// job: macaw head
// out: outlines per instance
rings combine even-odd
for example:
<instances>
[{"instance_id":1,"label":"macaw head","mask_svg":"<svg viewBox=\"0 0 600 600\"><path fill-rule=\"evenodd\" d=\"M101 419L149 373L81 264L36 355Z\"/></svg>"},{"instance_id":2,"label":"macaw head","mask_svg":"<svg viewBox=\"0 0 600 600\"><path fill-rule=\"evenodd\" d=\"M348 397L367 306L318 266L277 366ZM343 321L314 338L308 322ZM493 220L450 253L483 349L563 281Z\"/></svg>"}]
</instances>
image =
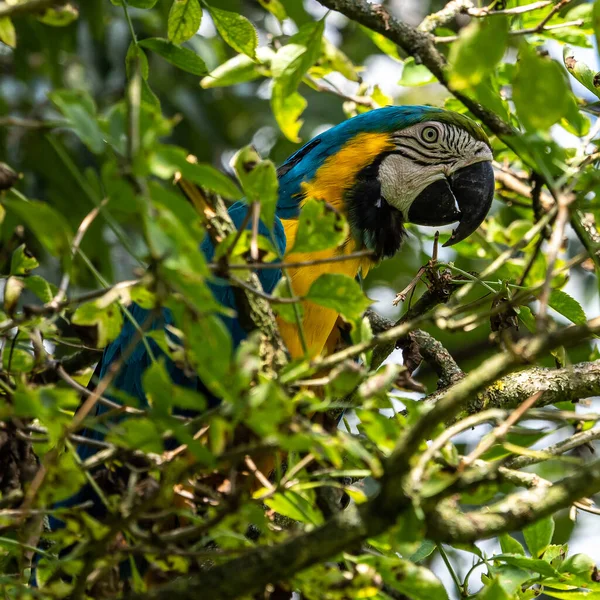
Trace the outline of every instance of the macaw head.
<instances>
[{"instance_id":1,"label":"macaw head","mask_svg":"<svg viewBox=\"0 0 600 600\"><path fill-rule=\"evenodd\" d=\"M284 218L291 218L285 214L302 198L309 196L323 199L346 213L353 236L365 247L374 250L378 258L391 256L399 250L404 233L403 224L407 222L427 226L438 226L458 223L446 245L451 245L463 240L475 231L483 221L491 206L494 190L492 154L488 139L480 126L464 115L429 106L403 106L378 109L359 115L317 136L289 159L280 169L280 196L277 213Z\"/></svg>"}]
</instances>

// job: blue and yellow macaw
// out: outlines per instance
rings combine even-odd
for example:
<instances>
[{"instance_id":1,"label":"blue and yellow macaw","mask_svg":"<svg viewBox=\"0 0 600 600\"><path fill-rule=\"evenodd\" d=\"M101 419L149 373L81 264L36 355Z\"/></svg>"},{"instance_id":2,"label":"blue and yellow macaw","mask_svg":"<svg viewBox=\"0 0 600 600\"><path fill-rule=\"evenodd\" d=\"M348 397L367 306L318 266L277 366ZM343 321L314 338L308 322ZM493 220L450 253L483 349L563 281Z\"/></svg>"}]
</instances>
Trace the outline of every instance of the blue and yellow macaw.
<instances>
[{"instance_id":1,"label":"blue and yellow macaw","mask_svg":"<svg viewBox=\"0 0 600 600\"><path fill-rule=\"evenodd\" d=\"M493 199L494 183L491 147L482 128L464 115L429 106L390 106L356 116L318 135L285 161L278 170L279 192L273 236L280 252L290 262L320 259L367 249L372 251L372 256L287 270L295 296L305 296L313 283L322 273L342 273L354 278L359 274L365 275L373 264L399 252L405 234L404 223L435 226L459 223L445 246L457 243L475 231L487 215ZM338 248L308 254L284 253L294 245L300 211L306 198L321 200L345 215L349 224L349 238ZM305 301L303 305L303 328L309 355L313 357L332 352L339 340L338 314L333 310ZM152 361L141 341L124 361L113 382L113 390L119 390L147 405L141 377ZM131 321L127 320L119 336L106 348L94 374L92 386L124 355L137 331ZM175 384L202 391L212 405L218 403L198 378L187 375L168 359L165 366ZM297 327L278 319L280 332L292 359L304 354ZM226 281L216 279L211 285L214 296L223 306L236 311L235 294ZM258 271L263 290L271 294L281 276L281 271L270 269ZM236 346L248 334L236 318L222 317ZM237 202L228 211L238 229L247 221L248 204ZM57 506L69 506L95 495L89 485ZM137 323L145 323L150 313L133 303L128 309ZM165 309L161 318L155 320L149 329L158 329L173 322L170 313ZM207 235L201 247L208 260L213 260L214 248ZM83 443L77 450L81 458L86 459L96 451L95 447ZM104 512L97 501L89 512L99 518ZM102 439L103 432L87 430L83 433L89 438ZM148 340L156 357L163 354L153 340ZM51 529L61 527L61 520L50 518ZM271 236L266 226L260 222L259 234ZM97 403L95 414L101 414L108 409Z\"/></svg>"},{"instance_id":2,"label":"blue and yellow macaw","mask_svg":"<svg viewBox=\"0 0 600 600\"><path fill-rule=\"evenodd\" d=\"M374 256L287 270L296 296L305 296L315 280L323 273L342 273L354 278L360 273L364 276L373 264L400 251L405 234L404 223L435 226L459 222L446 246L461 241L474 232L484 219L492 203L494 182L489 141L481 127L464 115L428 106L390 106L356 116L318 135L285 161L278 170L279 188L274 234L281 254L293 246L298 224L298 216L305 199L312 198L326 202L346 216L351 234L340 248L308 254L286 253L285 261L294 262L331 257L338 253L347 254L363 249L370 249ZM309 354L313 357L333 351L339 339L338 314L333 310L305 301L303 305L303 327ZM140 342L123 364L112 386L145 403L142 375L151 362L144 345ZM94 374L101 379L129 345L136 331L129 320L119 335L106 349ZM293 324L279 319L280 332L292 358L301 357L303 352L298 330ZM167 360L167 368L176 384L206 391L198 377L188 377L173 363ZM226 281L210 284L216 299L230 309L236 310L235 296ZM276 270L259 270L259 277L264 290L271 294L282 273ZM236 345L248 334L237 319L223 317ZM239 201L228 210L234 223L239 228L244 222L249 206ZM135 320L144 324L149 313L135 304L130 309ZM214 249L208 235L201 246L208 260L212 259ZM169 313L165 312L151 327L158 328L172 322ZM95 451L91 446L81 445L79 452L83 460ZM269 235L267 228L261 223L259 233ZM87 431L86 435L99 438L101 433ZM159 348L150 341L156 354L160 354ZM96 414L106 409L97 404Z\"/></svg>"}]
</instances>

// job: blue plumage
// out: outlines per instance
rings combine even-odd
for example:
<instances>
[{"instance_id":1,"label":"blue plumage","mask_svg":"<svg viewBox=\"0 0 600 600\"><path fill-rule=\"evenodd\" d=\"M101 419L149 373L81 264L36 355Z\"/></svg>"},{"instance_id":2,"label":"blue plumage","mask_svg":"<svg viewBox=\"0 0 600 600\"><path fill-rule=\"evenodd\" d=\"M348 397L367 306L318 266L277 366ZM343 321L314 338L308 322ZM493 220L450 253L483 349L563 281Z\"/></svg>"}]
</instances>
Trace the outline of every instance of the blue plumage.
<instances>
[{"instance_id":1,"label":"blue plumage","mask_svg":"<svg viewBox=\"0 0 600 600\"><path fill-rule=\"evenodd\" d=\"M113 388L139 400L142 407L148 405L142 382L143 374L152 361L143 342L141 340L125 360L113 382ZM107 346L95 371L92 384L103 378L115 361L120 360L129 347L136 334L136 328L130 319L126 319L119 336ZM211 395L198 377L189 377L170 360L166 357L166 368L173 382L177 385L200 391L208 399L209 407L218 404L218 399ZM236 302L232 288L222 279L216 278L209 285L214 296L224 307L236 310ZM222 317L236 347L248 334L235 317ZM265 291L270 294L281 277L281 271L276 269L259 270L259 278ZM248 205L243 202L238 202L231 206L228 212L236 228L241 227L248 211ZM273 232L273 237L280 255L284 254L286 247L285 233L280 219L276 217ZM74 496L55 505L55 507L69 506L82 502L94 494L90 486L86 485ZM134 303L128 307L131 315L138 325L144 325L151 312ZM163 308L161 318L155 318L146 331L158 330L174 322L169 310ZM79 444L77 451L79 456L83 462L97 452L97 447L86 444ZM212 261L215 250L210 239L207 235L200 246L208 261ZM103 427L83 430L83 435L94 440L102 440L106 431ZM151 339L146 340L156 358L164 356L158 345ZM98 403L92 416L97 416L107 412L108 408ZM268 237L272 237L266 226L260 221L259 226L259 234ZM103 507L97 501L90 513L97 516L102 513ZM55 529L61 526L63 522L50 516L50 528ZM109 392L106 397L113 399ZM251 227L251 221L246 227Z\"/></svg>"},{"instance_id":2,"label":"blue plumage","mask_svg":"<svg viewBox=\"0 0 600 600\"><path fill-rule=\"evenodd\" d=\"M287 159L279 169L279 194L273 236L279 252L282 256L286 248L285 233L280 219L296 218L300 209L300 195L302 182L310 181L326 159L336 153L358 133L396 131L436 114L445 113L442 109L426 106L390 106L358 115L320 134ZM124 363L113 383L115 389L120 390L141 401L142 406L147 405L146 397L142 386L142 375L151 362L144 344L140 341ZM120 358L137 332L134 325L127 319L120 334L106 349L94 375L101 379L113 363ZM225 307L235 310L236 306L233 290L225 280L216 278L210 285L214 297ZM197 377L189 378L168 359L166 367L175 384L200 390L215 402ZM235 347L246 337L247 333L236 318L223 316L223 320L231 335ZM259 270L259 277L264 290L270 294L282 275L278 269ZM241 227L249 207L243 202L236 202L228 211L236 227ZM150 312L136 305L131 305L130 310L138 325L144 324ZM155 330L173 322L169 310L163 310L162 318L155 320L148 330ZM207 235L200 246L208 261L212 261L215 249ZM96 452L95 448L87 445L81 445L78 453L84 460ZM99 431L86 431L85 435L102 440L103 434ZM148 340L154 354L158 358L162 353L156 343ZM271 237L267 228L261 221L258 233L267 237ZM108 409L98 403L95 415L101 414Z\"/></svg>"}]
</instances>

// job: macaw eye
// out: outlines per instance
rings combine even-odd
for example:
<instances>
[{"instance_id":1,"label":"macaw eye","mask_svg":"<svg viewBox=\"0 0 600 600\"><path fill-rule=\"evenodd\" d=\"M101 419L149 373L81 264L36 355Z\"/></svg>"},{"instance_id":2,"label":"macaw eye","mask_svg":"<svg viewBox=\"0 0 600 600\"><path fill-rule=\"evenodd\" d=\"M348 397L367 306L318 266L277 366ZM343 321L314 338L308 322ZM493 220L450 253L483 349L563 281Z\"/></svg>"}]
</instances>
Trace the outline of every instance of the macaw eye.
<instances>
[{"instance_id":1,"label":"macaw eye","mask_svg":"<svg viewBox=\"0 0 600 600\"><path fill-rule=\"evenodd\" d=\"M434 127L427 127L422 130L421 136L424 141L429 143L433 143L437 142L439 135L438 130Z\"/></svg>"}]
</instances>

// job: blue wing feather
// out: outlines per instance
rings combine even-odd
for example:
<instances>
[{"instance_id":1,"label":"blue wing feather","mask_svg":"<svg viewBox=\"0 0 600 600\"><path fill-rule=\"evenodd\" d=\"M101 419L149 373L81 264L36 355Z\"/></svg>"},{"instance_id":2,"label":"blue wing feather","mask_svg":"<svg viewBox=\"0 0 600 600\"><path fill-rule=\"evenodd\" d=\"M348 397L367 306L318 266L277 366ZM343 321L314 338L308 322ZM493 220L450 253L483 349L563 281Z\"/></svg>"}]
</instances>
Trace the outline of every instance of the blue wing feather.
<instances>
[{"instance_id":1,"label":"blue wing feather","mask_svg":"<svg viewBox=\"0 0 600 600\"><path fill-rule=\"evenodd\" d=\"M113 388L119 390L140 401L141 406L148 406L142 383L143 372L150 366L152 360L145 345L141 340L124 361L113 383ZM127 319L119 335L105 350L95 373L94 381L102 379L113 364L124 356L136 334L136 328L131 320ZM207 397L210 405L216 404L219 400L211 396L198 377L189 377L171 361L167 357L166 368L174 383L181 386L199 390ZM224 279L217 279L209 284L214 296L223 306L235 310L236 303L233 291ZM279 269L265 269L258 272L263 289L270 294L282 275ZM236 346L246 337L247 333L236 317L222 317ZM242 225L249 207L243 202L236 202L228 211L236 228ZM286 242L285 233L280 219L276 217L273 232L273 237L281 256L285 252ZM150 311L142 308L136 304L132 304L129 308L131 316L139 326L143 325L149 317ZM156 330L173 323L172 315L169 310L163 309L161 318L156 318L146 329L150 331ZM200 246L208 261L213 259L215 248L207 235ZM84 460L96 452L96 448L89 445L80 445L78 449L79 456ZM152 339L145 340L155 357L163 356L163 352ZM90 438L98 440L103 438L102 431L88 431L84 434ZM270 237L269 229L260 221L259 234ZM95 415L99 415L109 410L103 405L97 403Z\"/></svg>"}]
</instances>

